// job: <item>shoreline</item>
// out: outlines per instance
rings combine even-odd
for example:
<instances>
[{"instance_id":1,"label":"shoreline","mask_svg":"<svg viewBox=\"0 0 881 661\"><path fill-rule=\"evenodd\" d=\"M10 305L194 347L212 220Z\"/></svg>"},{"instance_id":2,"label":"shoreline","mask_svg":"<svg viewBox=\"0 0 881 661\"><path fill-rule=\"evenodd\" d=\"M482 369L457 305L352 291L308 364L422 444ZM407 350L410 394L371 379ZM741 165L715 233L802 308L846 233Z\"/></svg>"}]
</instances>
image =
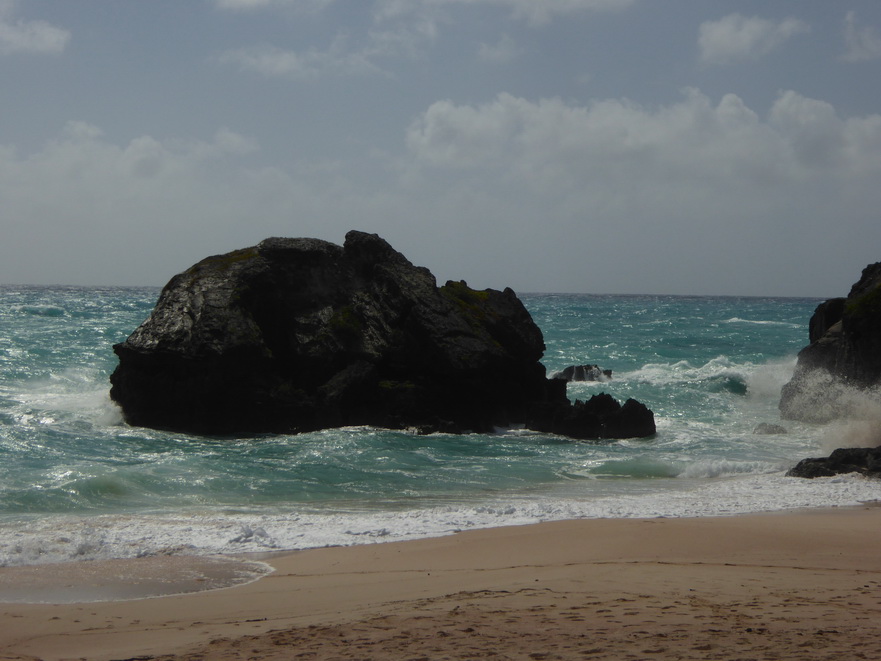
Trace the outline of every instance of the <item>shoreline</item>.
<instances>
[{"instance_id":1,"label":"shoreline","mask_svg":"<svg viewBox=\"0 0 881 661\"><path fill-rule=\"evenodd\" d=\"M818 514L881 506L880 500L841 507L791 509L707 516L659 517L626 517L616 518L590 517L484 527L428 535L414 539L385 541L381 539L366 543L336 544L298 549L254 551L206 554L162 554L125 558L89 559L28 565L0 566L0 606L15 604L47 605L104 603L170 597L232 589L260 580L275 572L274 561L298 554L333 549L392 544L405 544L489 530L530 527L581 521L646 521L711 519Z\"/></svg>"},{"instance_id":2,"label":"shoreline","mask_svg":"<svg viewBox=\"0 0 881 661\"><path fill-rule=\"evenodd\" d=\"M649 649L665 649L654 658L745 658L770 645L779 658L831 658L833 650L855 659L853 651L881 659L881 508L874 503L850 508L778 512L710 518L642 519L584 519L475 530L417 540L293 551L262 559L276 570L255 581L221 589L131 600L60 604L0 603L0 659L56 659L185 658L185 653L202 654L191 658L289 658L301 652L312 658L434 658L466 649L494 651L495 658L530 658L624 658L631 648L646 658Z\"/></svg>"},{"instance_id":3,"label":"shoreline","mask_svg":"<svg viewBox=\"0 0 881 661\"><path fill-rule=\"evenodd\" d=\"M271 563L255 558L232 556L167 555L132 558L77 561L8 567L0 567L0 606L8 604L81 604L115 602L168 597L201 592L210 592L237 587L260 579L274 571Z\"/></svg>"}]
</instances>

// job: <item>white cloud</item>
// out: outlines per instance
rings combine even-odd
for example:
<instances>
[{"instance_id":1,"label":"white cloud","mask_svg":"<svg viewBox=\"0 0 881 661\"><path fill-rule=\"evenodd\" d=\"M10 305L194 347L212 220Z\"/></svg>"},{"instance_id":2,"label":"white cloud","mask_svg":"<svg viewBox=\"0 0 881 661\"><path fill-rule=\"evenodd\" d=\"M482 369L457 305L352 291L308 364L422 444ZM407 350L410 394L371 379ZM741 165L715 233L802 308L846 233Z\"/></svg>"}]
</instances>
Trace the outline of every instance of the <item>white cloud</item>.
<instances>
[{"instance_id":1,"label":"white cloud","mask_svg":"<svg viewBox=\"0 0 881 661\"><path fill-rule=\"evenodd\" d=\"M847 166L847 161L842 162L847 148L847 124L838 118L833 106L827 102L806 98L792 91L786 91L780 95L772 107L769 118L769 122L783 138L783 142L799 162L816 167L830 167Z\"/></svg>"},{"instance_id":2,"label":"white cloud","mask_svg":"<svg viewBox=\"0 0 881 661\"><path fill-rule=\"evenodd\" d=\"M526 20L533 24L543 24L556 17L587 11L616 11L628 8L634 4L637 0L374 0L374 14L380 21L414 13L422 13L442 5L461 4L496 6L509 10L515 18ZM332 4L336 0L214 0L217 7L224 10L241 11L249 11L267 8L291 8L313 10L320 9Z\"/></svg>"},{"instance_id":3,"label":"white cloud","mask_svg":"<svg viewBox=\"0 0 881 661\"><path fill-rule=\"evenodd\" d=\"M401 55L412 58L417 57L435 42L440 32L440 26L448 21L447 17L433 7L421 6L415 3L402 10L397 9L386 3L378 5L374 13L374 26L368 33L368 45L364 51L370 58Z\"/></svg>"},{"instance_id":4,"label":"white cloud","mask_svg":"<svg viewBox=\"0 0 881 661\"><path fill-rule=\"evenodd\" d=\"M881 115L871 115L861 118L840 119L832 105L826 102L807 98L788 90L780 95L770 112L770 123L779 133L799 163L814 172L826 172L829 176L845 180L851 176L862 179L868 176L881 174Z\"/></svg>"},{"instance_id":5,"label":"white cloud","mask_svg":"<svg viewBox=\"0 0 881 661\"><path fill-rule=\"evenodd\" d=\"M265 7L271 5L273 0L216 0L216 4L220 9L235 10L251 10Z\"/></svg>"},{"instance_id":6,"label":"white cloud","mask_svg":"<svg viewBox=\"0 0 881 661\"><path fill-rule=\"evenodd\" d=\"M859 255L873 256L863 242L877 234L877 209L881 202L881 115L842 118L829 103L783 91L767 113L758 113L732 93L714 103L698 90L687 90L682 101L662 107L645 107L617 98L580 106L557 99L529 100L503 93L484 105L464 105L443 101L432 104L409 129L407 143L413 162L407 176L447 191L433 201L451 217L493 219L467 240L481 241L478 234L491 232L495 240L507 232L518 238L520 266L532 274L532 281L572 279L572 291L668 291L761 292L769 272L805 272L805 261L822 258L861 268ZM807 287L814 274L804 274L804 289L788 292L829 292L819 276ZM578 271L594 274L589 281L576 281Z\"/></svg>"},{"instance_id":7,"label":"white cloud","mask_svg":"<svg viewBox=\"0 0 881 661\"><path fill-rule=\"evenodd\" d=\"M64 128L63 135L72 141L94 140L99 138L103 135L103 131L99 128L86 122L80 121L68 121Z\"/></svg>"},{"instance_id":8,"label":"white cloud","mask_svg":"<svg viewBox=\"0 0 881 661\"><path fill-rule=\"evenodd\" d=\"M270 8L279 9L290 9L298 11L316 11L322 9L335 1L333 0L214 0L215 4L219 9L231 11L246 12Z\"/></svg>"},{"instance_id":9,"label":"white cloud","mask_svg":"<svg viewBox=\"0 0 881 661\"><path fill-rule=\"evenodd\" d=\"M428 2L435 2L441 4L462 4L496 6L510 10L513 17L517 19L525 20L532 25L541 25L547 23L555 18L588 11L618 11L626 9L633 5L636 0L424 0Z\"/></svg>"},{"instance_id":10,"label":"white cloud","mask_svg":"<svg viewBox=\"0 0 881 661\"><path fill-rule=\"evenodd\" d=\"M533 26L543 25L558 17L592 11L619 11L631 7L637 0L376 0L373 9L374 22L378 25L393 25L390 34L397 35L394 39L411 45L410 49L398 49L397 53L406 50L410 55L420 46L431 43L438 37L442 25L451 22L450 16L441 10L464 6L496 8L507 11L515 20L522 20ZM499 62L510 61L516 53L515 44L509 35L504 35L496 45L481 44L479 54L482 59Z\"/></svg>"},{"instance_id":11,"label":"white cloud","mask_svg":"<svg viewBox=\"0 0 881 661\"><path fill-rule=\"evenodd\" d=\"M220 129L211 140L162 140L144 135L119 145L109 141L98 127L80 121L67 123L60 135L35 152L18 157L14 150L0 148L0 198L5 202L0 227L3 238L0 282L66 282L92 284L112 283L112 272L127 274L117 279L120 284L159 283L193 262L188 251L201 242L210 251L221 232L243 219L253 220L255 209L265 209L277 185L297 188L288 181L276 185L277 176L270 170L249 171L240 164L240 156L257 148L255 142L228 129ZM22 251L22 246L38 246L36 251Z\"/></svg>"},{"instance_id":12,"label":"white cloud","mask_svg":"<svg viewBox=\"0 0 881 661\"><path fill-rule=\"evenodd\" d=\"M264 45L227 51L218 57L219 62L238 66L242 71L252 71L268 77L284 77L299 80L315 79L323 75L358 75L382 73L381 69L372 63L366 52L350 52L346 50L345 39L338 37L326 52L313 49L300 53L268 45Z\"/></svg>"},{"instance_id":13,"label":"white cloud","mask_svg":"<svg viewBox=\"0 0 881 661\"><path fill-rule=\"evenodd\" d=\"M185 185L184 179L202 169L223 162L228 156L237 157L259 149L254 141L225 128L218 130L211 141L185 140L158 140L150 136L142 136L132 139L127 145L119 146L107 141L101 129L86 122L70 121L65 125L60 138L49 142L44 149L24 159L2 162L2 172L11 180L41 182L47 192L57 192L73 181L88 196L102 189L100 197L107 199L122 196L160 193L151 187L147 190L138 185L132 186L132 175L158 180L171 191ZM1 196L9 200L18 196L8 187ZM160 194L156 199L162 199L166 195Z\"/></svg>"},{"instance_id":14,"label":"white cloud","mask_svg":"<svg viewBox=\"0 0 881 661\"><path fill-rule=\"evenodd\" d=\"M698 42L701 62L705 64L722 65L732 63L739 60L756 60L766 55L794 36L810 32L810 25L796 18L787 18L777 21L756 17L747 17L734 13L715 21L707 21L700 25Z\"/></svg>"},{"instance_id":15,"label":"white cloud","mask_svg":"<svg viewBox=\"0 0 881 661\"><path fill-rule=\"evenodd\" d=\"M206 255L254 244L267 236L314 236L339 242L349 228L378 232L416 263L428 266L440 279L464 278L476 286L511 287L523 291L559 291L835 295L827 279L840 271L844 288L876 249L877 213L881 198L881 115L842 117L831 104L790 91L781 93L771 108L759 113L733 93L715 101L696 90L686 90L679 102L653 108L614 98L579 106L559 99L530 100L504 93L479 106L443 101L431 104L407 130L406 151L394 157L372 154L333 163L303 162L277 167L251 167L258 144L225 127L203 140L172 140L143 135L117 144L88 122L71 122L42 148L24 155L0 144L0 236L0 282L159 284ZM771 272L786 274L781 287L769 280ZM821 258L826 269L811 266Z\"/></svg>"},{"instance_id":16,"label":"white cloud","mask_svg":"<svg viewBox=\"0 0 881 661\"><path fill-rule=\"evenodd\" d=\"M846 51L842 59L852 62L866 61L881 58L881 37L873 26L860 26L857 22L855 11L848 11L846 15L844 31Z\"/></svg>"},{"instance_id":17,"label":"white cloud","mask_svg":"<svg viewBox=\"0 0 881 661\"><path fill-rule=\"evenodd\" d=\"M243 155L259 151L259 146L256 141L241 135L225 127L216 132L213 143L220 151L231 154Z\"/></svg>"},{"instance_id":18,"label":"white cloud","mask_svg":"<svg viewBox=\"0 0 881 661\"><path fill-rule=\"evenodd\" d=\"M481 106L457 105L447 100L432 104L409 129L407 144L417 161L428 166L462 170L480 168L499 169L531 186L591 185L593 175L605 181L615 172L628 174L626 181L679 178L686 183L691 176L724 188L733 182L728 177L770 173L793 182L810 172L823 176L868 176L881 174L881 114L842 120L830 104L788 91L780 94L765 122L736 95L726 94L715 107L706 96L692 88L681 102L654 110L622 100L604 100L588 106L572 106L559 99L545 99L535 102L505 94Z\"/></svg>"},{"instance_id":19,"label":"white cloud","mask_svg":"<svg viewBox=\"0 0 881 661\"><path fill-rule=\"evenodd\" d=\"M363 46L352 48L349 34L341 32L335 37L327 51L314 48L302 51L281 48L266 44L230 50L217 57L221 63L235 65L244 71L253 71L268 77L284 77L297 80L311 80L327 75L363 75L388 74L380 64L383 58L401 56L417 57L437 37L439 17L435 9L415 2L398 7L394 3L379 1L374 8L373 25L368 27L363 33ZM244 3L250 8L285 5L284 0L218 0L222 2ZM334 0L313 0L308 7L317 11Z\"/></svg>"},{"instance_id":20,"label":"white cloud","mask_svg":"<svg viewBox=\"0 0 881 661\"><path fill-rule=\"evenodd\" d=\"M13 53L54 54L62 52L70 41L71 35L69 31L52 25L44 21L36 20L15 19L14 15L17 3L8 0L0 5L0 53L8 54Z\"/></svg>"},{"instance_id":21,"label":"white cloud","mask_svg":"<svg viewBox=\"0 0 881 661\"><path fill-rule=\"evenodd\" d=\"M385 58L402 57L416 58L424 54L437 39L443 25L452 21L445 9L458 5L486 6L508 10L515 19L524 20L533 25L541 25L556 17L586 11L605 11L620 10L631 6L636 0L554 0L550 2L531 0L375 0L372 4L373 25L366 30L361 48L349 48L349 37L339 35L327 51L312 49L302 52L265 44L226 51L218 59L223 63L237 65L243 70L252 71L271 77L286 77L299 80L314 79L326 74L356 75L386 73L381 61ZM243 11L270 8L280 9L290 7L317 11L331 4L335 0L311 0L307 3L298 4L289 0L214 0L220 9ZM510 35L504 35L496 45L480 44L478 55L481 59L498 63L510 62L516 56L516 46Z\"/></svg>"},{"instance_id":22,"label":"white cloud","mask_svg":"<svg viewBox=\"0 0 881 661\"><path fill-rule=\"evenodd\" d=\"M251 47L231 50L220 55L218 59L221 63L237 65L242 71L253 71L268 77L289 77L299 79L317 78L320 70L316 63L322 57L317 53L313 53L312 57L294 52L267 45Z\"/></svg>"},{"instance_id":23,"label":"white cloud","mask_svg":"<svg viewBox=\"0 0 881 661\"><path fill-rule=\"evenodd\" d=\"M480 59L491 63L502 64L508 63L516 59L517 51L514 40L505 33L495 45L490 45L485 43L481 43L479 48L478 55Z\"/></svg>"}]
</instances>

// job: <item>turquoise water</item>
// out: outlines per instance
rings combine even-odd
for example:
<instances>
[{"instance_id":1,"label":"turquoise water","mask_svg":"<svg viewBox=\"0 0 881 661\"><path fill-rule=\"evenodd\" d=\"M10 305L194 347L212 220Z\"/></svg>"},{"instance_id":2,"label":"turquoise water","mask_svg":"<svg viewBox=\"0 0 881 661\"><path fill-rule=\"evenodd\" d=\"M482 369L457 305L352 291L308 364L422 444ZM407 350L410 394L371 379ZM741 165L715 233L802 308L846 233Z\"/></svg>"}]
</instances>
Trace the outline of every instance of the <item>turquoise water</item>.
<instances>
[{"instance_id":1,"label":"turquoise water","mask_svg":"<svg viewBox=\"0 0 881 661\"><path fill-rule=\"evenodd\" d=\"M595 363L614 372L610 382L570 384L570 396L584 398L603 390L621 399L635 397L654 410L659 431L653 438L589 444L512 428L493 435L415 435L371 428L347 428L294 436L265 436L234 440L198 437L127 427L108 397L108 377L117 362L111 349L151 313L158 289L9 287L0 287L0 565L174 553L207 554L359 543L437 535L463 529L579 517L694 516L854 504L881 496L879 483L852 476L812 481L784 477L784 472L800 458L827 453L848 435L843 427L786 423L787 435L763 436L752 433L758 422L779 423L777 399L794 366L795 354L807 341L807 322L818 300L803 299L561 295L521 296L544 334L547 347L544 362L550 373L572 364Z\"/></svg>"}]
</instances>

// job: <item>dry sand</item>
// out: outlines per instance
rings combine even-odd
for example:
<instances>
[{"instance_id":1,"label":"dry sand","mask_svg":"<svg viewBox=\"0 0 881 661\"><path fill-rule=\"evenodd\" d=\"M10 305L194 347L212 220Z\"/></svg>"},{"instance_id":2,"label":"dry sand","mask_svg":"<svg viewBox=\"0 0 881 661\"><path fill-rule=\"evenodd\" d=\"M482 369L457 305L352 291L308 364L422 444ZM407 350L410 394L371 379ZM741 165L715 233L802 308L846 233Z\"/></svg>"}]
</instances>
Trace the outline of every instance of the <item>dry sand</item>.
<instances>
[{"instance_id":1,"label":"dry sand","mask_svg":"<svg viewBox=\"0 0 881 661\"><path fill-rule=\"evenodd\" d=\"M881 507L864 508L723 518L571 521L477 531L420 541L304 551L271 559L276 572L248 585L192 594L114 602L60 604L0 604L0 659L403 659L775 659L881 659Z\"/></svg>"}]
</instances>

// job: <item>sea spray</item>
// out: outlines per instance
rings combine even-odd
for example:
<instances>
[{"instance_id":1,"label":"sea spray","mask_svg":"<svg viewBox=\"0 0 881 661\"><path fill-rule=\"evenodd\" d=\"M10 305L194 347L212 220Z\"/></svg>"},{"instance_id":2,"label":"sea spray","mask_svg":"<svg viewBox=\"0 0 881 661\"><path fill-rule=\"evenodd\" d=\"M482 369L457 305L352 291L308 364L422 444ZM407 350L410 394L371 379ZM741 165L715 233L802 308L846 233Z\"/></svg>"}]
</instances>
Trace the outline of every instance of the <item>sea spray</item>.
<instances>
[{"instance_id":1,"label":"sea spray","mask_svg":"<svg viewBox=\"0 0 881 661\"><path fill-rule=\"evenodd\" d=\"M821 423L836 421L864 423L873 423L881 420L881 386L867 387L854 385L832 374L823 368L797 373L797 378L783 386L787 394L781 408L785 418ZM867 438L864 442L871 446L881 443L881 439L874 443Z\"/></svg>"},{"instance_id":2,"label":"sea spray","mask_svg":"<svg viewBox=\"0 0 881 661\"><path fill-rule=\"evenodd\" d=\"M876 447L881 446L881 393L876 389L851 393L852 403L851 414L847 417L835 420L830 423L822 445L825 454L829 454L833 450L839 448L853 448Z\"/></svg>"}]
</instances>

